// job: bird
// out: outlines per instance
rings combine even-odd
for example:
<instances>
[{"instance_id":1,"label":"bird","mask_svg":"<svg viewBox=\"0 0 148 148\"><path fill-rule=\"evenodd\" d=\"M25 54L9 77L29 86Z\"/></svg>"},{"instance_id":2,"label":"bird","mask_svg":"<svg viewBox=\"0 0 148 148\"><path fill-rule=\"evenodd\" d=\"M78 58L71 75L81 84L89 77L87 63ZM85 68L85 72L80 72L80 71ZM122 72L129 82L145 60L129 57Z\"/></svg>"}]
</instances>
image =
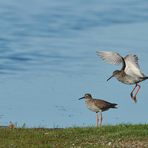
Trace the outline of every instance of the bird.
<instances>
[{"instance_id":1,"label":"bird","mask_svg":"<svg viewBox=\"0 0 148 148\"><path fill-rule=\"evenodd\" d=\"M10 129L14 129L15 127L15 126L10 120L8 127Z\"/></svg>"},{"instance_id":2,"label":"bird","mask_svg":"<svg viewBox=\"0 0 148 148\"><path fill-rule=\"evenodd\" d=\"M100 127L102 127L102 118L103 120L102 116L102 112L107 110L111 108L118 108L116 107L117 105L118 104L108 102L104 100L100 99L95 99L91 97L93 96L89 93L86 93L83 97L79 98L79 100L84 99L85 99L85 102L88 109L94 112L96 112L96 127L98 127L99 120L98 113L99 111L100 113Z\"/></svg>"},{"instance_id":3,"label":"bird","mask_svg":"<svg viewBox=\"0 0 148 148\"><path fill-rule=\"evenodd\" d=\"M146 76L141 72L140 67L138 63L138 56L134 54L129 54L124 57L120 55L120 54L116 52L106 51L97 51L97 55L102 59L108 63L117 65L122 63L122 67L121 70L115 70L112 74L112 76L107 79L107 81L114 77L119 81L125 84L131 85L135 84L135 86L131 92L130 95L132 99L136 104L137 101L136 96L139 91L141 87L139 84L139 82L141 82L147 79L148 79L148 76ZM137 90L133 96L133 94L136 88L137 88Z\"/></svg>"}]
</instances>

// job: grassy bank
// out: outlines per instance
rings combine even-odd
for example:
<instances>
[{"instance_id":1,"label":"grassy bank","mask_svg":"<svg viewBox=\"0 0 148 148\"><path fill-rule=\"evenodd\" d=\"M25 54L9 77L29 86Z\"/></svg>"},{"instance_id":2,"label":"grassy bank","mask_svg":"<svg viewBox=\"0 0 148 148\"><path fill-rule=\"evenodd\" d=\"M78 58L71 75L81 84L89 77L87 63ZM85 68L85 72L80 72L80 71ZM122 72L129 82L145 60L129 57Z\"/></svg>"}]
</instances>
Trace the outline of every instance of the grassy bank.
<instances>
[{"instance_id":1,"label":"grassy bank","mask_svg":"<svg viewBox=\"0 0 148 148\"><path fill-rule=\"evenodd\" d=\"M133 148L137 147L139 148L148 147L148 124L144 125L125 125L107 126L103 126L102 129L93 127L89 127L79 128L79 127L60 129L55 129L33 128L31 129L21 128L10 129L6 128L0 128L0 148L54 148L93 148L104 147L102 148L111 147L120 147Z\"/></svg>"}]
</instances>

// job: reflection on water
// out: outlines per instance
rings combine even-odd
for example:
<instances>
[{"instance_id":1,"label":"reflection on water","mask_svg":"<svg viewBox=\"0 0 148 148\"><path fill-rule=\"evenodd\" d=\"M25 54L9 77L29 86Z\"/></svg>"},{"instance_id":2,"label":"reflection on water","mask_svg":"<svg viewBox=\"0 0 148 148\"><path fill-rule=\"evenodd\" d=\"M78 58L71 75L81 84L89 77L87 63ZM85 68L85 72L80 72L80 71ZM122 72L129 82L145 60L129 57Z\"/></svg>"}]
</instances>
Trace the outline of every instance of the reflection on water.
<instances>
[{"instance_id":1,"label":"reflection on water","mask_svg":"<svg viewBox=\"0 0 148 148\"><path fill-rule=\"evenodd\" d=\"M142 54L146 52L147 44L146 36L148 32L145 32L147 24L148 16L147 1L120 1L114 0L108 2L95 0L94 2L88 0L72 1L65 0L61 2L57 0L37 0L27 0L21 3L17 0L12 1L6 0L0 3L0 30L1 34L0 41L0 72L2 79L0 94L2 99L1 112L6 115L0 120L6 124L10 119L17 122L27 122L28 126L36 126L40 125L51 127L54 125L64 126L79 125L90 125L90 118L86 117L87 110L84 109L82 103L77 102L77 98L87 91L92 91L97 94L104 96L105 92L99 93L97 91L103 87L110 90L106 97L110 98L111 93L113 88L106 83L104 75L111 73L110 67L100 62L95 55L96 49L107 49L111 50L119 48L118 51L123 53L132 52L141 55L141 62L145 62L146 57ZM122 108L117 112L111 112L112 119L107 123L116 123L126 121L118 117L123 112ZM127 122L146 122L142 116L140 120L135 117L134 120L130 120L130 114ZM80 120L81 113L84 115L84 121ZM124 101L123 99L116 99L117 103ZM132 50L135 48L143 48L140 50ZM117 98L118 94L111 97L112 98ZM111 85L118 85L114 81ZM127 95L123 95L128 102ZM9 107L12 107L12 112L9 111ZM129 91L125 88L125 94ZM58 122L62 120L61 124ZM120 88L118 91L122 91Z\"/></svg>"}]
</instances>

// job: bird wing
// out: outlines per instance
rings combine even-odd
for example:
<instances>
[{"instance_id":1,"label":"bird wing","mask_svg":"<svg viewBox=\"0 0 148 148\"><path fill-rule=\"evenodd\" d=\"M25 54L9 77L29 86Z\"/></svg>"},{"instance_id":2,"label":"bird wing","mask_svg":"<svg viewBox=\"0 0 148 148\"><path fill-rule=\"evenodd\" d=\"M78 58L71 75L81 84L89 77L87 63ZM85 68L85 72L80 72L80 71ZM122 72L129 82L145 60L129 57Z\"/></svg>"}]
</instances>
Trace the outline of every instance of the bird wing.
<instances>
[{"instance_id":1,"label":"bird wing","mask_svg":"<svg viewBox=\"0 0 148 148\"><path fill-rule=\"evenodd\" d=\"M108 109L111 105L111 103L100 99L94 99L94 102L96 106L103 110L104 110Z\"/></svg>"},{"instance_id":2,"label":"bird wing","mask_svg":"<svg viewBox=\"0 0 148 148\"><path fill-rule=\"evenodd\" d=\"M129 76L134 76L135 77L136 76L141 77L145 76L143 74L140 70L140 68L138 62L138 57L136 55L130 54L125 57L124 58L126 65L125 70L124 70L126 74L131 75Z\"/></svg>"},{"instance_id":3,"label":"bird wing","mask_svg":"<svg viewBox=\"0 0 148 148\"><path fill-rule=\"evenodd\" d=\"M108 63L111 64L116 64L117 65L123 62L123 60L121 56L117 53L116 52L104 51L98 51L96 52L98 56Z\"/></svg>"}]
</instances>

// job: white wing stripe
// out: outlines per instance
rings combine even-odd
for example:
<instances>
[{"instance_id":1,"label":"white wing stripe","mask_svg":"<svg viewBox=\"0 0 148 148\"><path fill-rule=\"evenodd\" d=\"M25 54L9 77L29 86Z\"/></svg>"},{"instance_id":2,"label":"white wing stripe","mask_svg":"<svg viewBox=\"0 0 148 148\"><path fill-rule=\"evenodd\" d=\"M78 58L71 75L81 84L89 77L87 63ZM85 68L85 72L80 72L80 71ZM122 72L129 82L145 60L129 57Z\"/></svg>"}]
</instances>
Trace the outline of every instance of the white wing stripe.
<instances>
[{"instance_id":1,"label":"white wing stripe","mask_svg":"<svg viewBox=\"0 0 148 148\"><path fill-rule=\"evenodd\" d=\"M126 65L125 72L127 74L132 76L143 77L143 74L141 73L140 68L138 62L138 57L135 55L130 54L128 55L124 58L125 60Z\"/></svg>"}]
</instances>

